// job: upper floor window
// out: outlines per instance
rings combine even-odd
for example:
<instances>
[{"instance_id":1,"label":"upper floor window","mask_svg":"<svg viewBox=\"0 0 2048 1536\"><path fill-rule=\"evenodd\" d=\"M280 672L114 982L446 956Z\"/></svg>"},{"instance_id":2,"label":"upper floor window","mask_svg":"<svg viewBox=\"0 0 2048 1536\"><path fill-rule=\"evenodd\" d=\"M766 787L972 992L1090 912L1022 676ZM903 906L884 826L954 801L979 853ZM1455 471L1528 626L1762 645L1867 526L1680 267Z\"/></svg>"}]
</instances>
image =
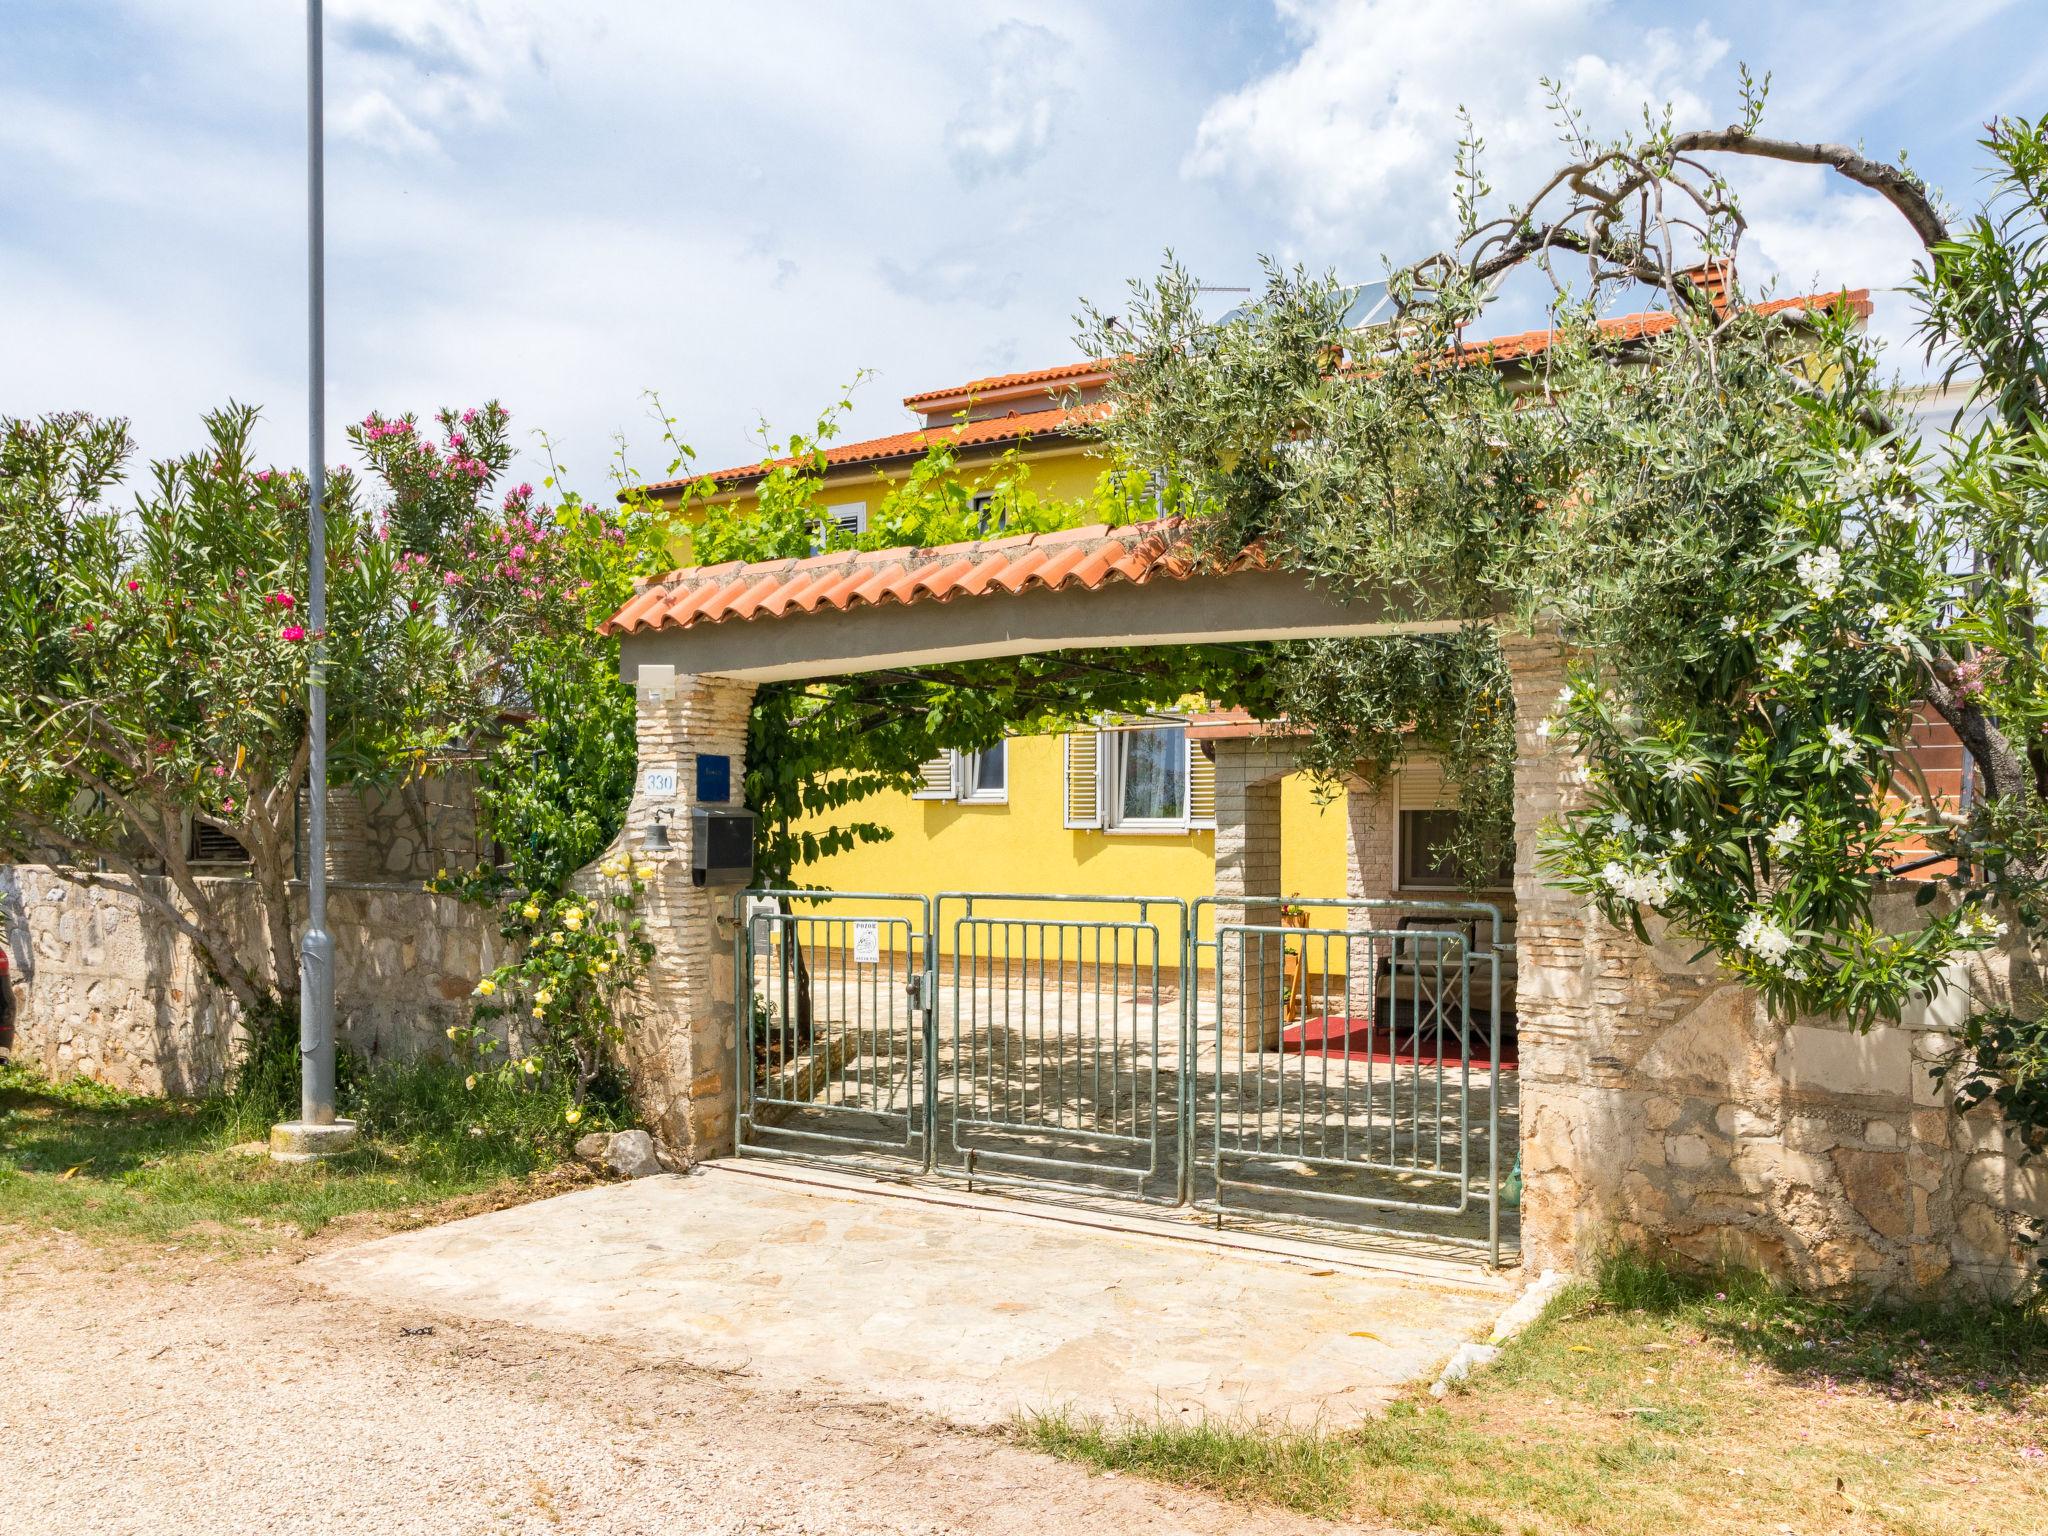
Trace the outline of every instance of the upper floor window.
<instances>
[{"instance_id":1,"label":"upper floor window","mask_svg":"<svg viewBox=\"0 0 2048 1536\"><path fill-rule=\"evenodd\" d=\"M842 537L857 538L867 530L867 510L865 501L850 501L825 505L822 516L812 524L813 553L822 553L831 542Z\"/></svg>"},{"instance_id":2,"label":"upper floor window","mask_svg":"<svg viewBox=\"0 0 2048 1536\"><path fill-rule=\"evenodd\" d=\"M998 496L993 492L978 492L972 496L970 504L977 536L1003 532L1007 523L1007 511L998 508Z\"/></svg>"}]
</instances>

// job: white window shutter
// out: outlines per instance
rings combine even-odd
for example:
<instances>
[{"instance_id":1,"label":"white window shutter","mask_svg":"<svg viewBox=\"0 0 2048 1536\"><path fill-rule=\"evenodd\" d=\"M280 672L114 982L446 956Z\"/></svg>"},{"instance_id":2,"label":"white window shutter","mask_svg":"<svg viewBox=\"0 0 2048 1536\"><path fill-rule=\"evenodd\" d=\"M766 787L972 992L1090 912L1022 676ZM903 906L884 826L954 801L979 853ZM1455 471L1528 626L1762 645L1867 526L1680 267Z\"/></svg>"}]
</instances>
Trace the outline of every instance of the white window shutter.
<instances>
[{"instance_id":1,"label":"white window shutter","mask_svg":"<svg viewBox=\"0 0 2048 1536\"><path fill-rule=\"evenodd\" d=\"M949 751L921 762L918 769L919 786L913 791L913 799L948 800L956 797L956 755Z\"/></svg>"},{"instance_id":2,"label":"white window shutter","mask_svg":"<svg viewBox=\"0 0 2048 1536\"><path fill-rule=\"evenodd\" d=\"M1187 801L1190 827L1214 829L1216 822L1215 781L1215 764L1198 742L1188 739Z\"/></svg>"},{"instance_id":3,"label":"white window shutter","mask_svg":"<svg viewBox=\"0 0 2048 1536\"><path fill-rule=\"evenodd\" d=\"M1103 825L1102 756L1103 739L1100 733L1087 731L1067 734L1063 737L1064 825L1069 828L1098 829Z\"/></svg>"}]
</instances>

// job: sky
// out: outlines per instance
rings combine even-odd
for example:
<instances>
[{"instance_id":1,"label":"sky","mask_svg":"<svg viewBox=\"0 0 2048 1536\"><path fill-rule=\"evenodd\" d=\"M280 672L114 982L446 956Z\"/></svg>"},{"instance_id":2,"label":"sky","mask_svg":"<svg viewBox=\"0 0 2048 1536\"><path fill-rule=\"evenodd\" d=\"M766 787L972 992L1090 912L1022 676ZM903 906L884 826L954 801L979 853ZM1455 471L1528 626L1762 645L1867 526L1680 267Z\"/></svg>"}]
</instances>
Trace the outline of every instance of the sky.
<instances>
[{"instance_id":1,"label":"sky","mask_svg":"<svg viewBox=\"0 0 2048 1536\"><path fill-rule=\"evenodd\" d=\"M1437 248L1451 232L1450 168L1460 106L1472 113L1501 202L1522 194L1558 161L1541 79L1562 80L1596 131L1620 131L1668 101L1682 126L1720 126L1737 113L1737 65L1774 75L1765 131L1901 152L1959 208L1975 206L1987 117L2048 112L2048 0L1648 3L1625 0L983 0L979 3L651 0L327 0L328 457L345 454L340 425L365 414L502 400L513 413L525 473L537 479L543 430L571 485L601 493L617 453L650 478L668 471L654 399L707 470L756 458L764 434L805 428L856 382L844 435L865 437L913 424L900 397L986 374L1071 361L1082 300L1116 311L1129 280L1154 273L1168 250L1218 290L1255 282L1261 254L1362 279ZM202 412L234 398L263 407L265 454L295 464L306 458L304 19L290 0L0 0L0 416L73 408L128 418L145 457L194 447ZM1892 288L1909 274L1916 247L1885 204L1813 169L1730 164L1749 219L1744 283ZM1873 325L1908 367L1909 307L1882 291ZM1517 330L1541 318L1517 300L1488 329Z\"/></svg>"}]
</instances>

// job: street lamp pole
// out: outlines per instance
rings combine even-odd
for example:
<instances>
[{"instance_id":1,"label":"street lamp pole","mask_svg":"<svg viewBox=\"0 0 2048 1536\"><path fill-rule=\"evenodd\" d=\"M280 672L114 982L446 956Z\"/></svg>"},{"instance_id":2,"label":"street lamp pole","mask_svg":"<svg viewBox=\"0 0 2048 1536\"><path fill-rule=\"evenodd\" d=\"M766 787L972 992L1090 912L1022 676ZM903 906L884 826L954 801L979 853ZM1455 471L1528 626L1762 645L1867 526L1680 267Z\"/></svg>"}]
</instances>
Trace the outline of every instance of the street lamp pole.
<instances>
[{"instance_id":1,"label":"street lamp pole","mask_svg":"<svg viewBox=\"0 0 2048 1536\"><path fill-rule=\"evenodd\" d=\"M324 193L322 0L307 0L308 146L308 306L309 434L308 487L309 565L308 606L312 648L308 704L310 745L308 829L308 925L301 944L302 1122L311 1125L330 1125L335 1119L333 940L326 927L327 722L325 685L324 390Z\"/></svg>"},{"instance_id":2,"label":"street lamp pole","mask_svg":"<svg viewBox=\"0 0 2048 1536\"><path fill-rule=\"evenodd\" d=\"M327 750L325 668L324 391L324 194L322 0L307 0L308 158L308 362L309 405L308 496L308 626L311 636L308 723L310 747L307 843L308 922L300 946L301 979L300 998L301 1112L299 1122L272 1128L272 1157L288 1161L305 1161L336 1155L354 1142L354 1125L335 1118L334 941L327 928L326 876Z\"/></svg>"}]
</instances>

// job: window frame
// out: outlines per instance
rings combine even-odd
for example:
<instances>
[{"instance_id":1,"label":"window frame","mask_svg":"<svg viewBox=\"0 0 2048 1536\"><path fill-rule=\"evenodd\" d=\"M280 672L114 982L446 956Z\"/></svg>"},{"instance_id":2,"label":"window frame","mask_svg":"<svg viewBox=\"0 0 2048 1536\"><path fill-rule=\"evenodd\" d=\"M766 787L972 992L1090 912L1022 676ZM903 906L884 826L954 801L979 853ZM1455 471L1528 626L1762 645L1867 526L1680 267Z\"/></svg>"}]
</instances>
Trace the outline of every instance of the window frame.
<instances>
[{"instance_id":1,"label":"window frame","mask_svg":"<svg viewBox=\"0 0 2048 1536\"><path fill-rule=\"evenodd\" d=\"M1458 806L1397 808L1393 820L1393 892L1438 895L1445 892L1462 892L1468 888L1453 870L1441 881L1418 881L1409 879L1407 861L1412 846L1408 826L1409 817L1440 815L1456 817L1464 814ZM1472 888L1475 892L1494 893L1511 893L1513 889L1513 870L1510 866L1504 883L1488 883Z\"/></svg>"},{"instance_id":2,"label":"window frame","mask_svg":"<svg viewBox=\"0 0 2048 1536\"><path fill-rule=\"evenodd\" d=\"M973 805L1007 804L1009 783L1008 738L1004 738L988 748L977 751L955 751L955 799L957 803ZM977 771L980 760L992 754L999 754L1003 765L1003 781L1000 789L988 790L977 785Z\"/></svg>"},{"instance_id":3,"label":"window frame","mask_svg":"<svg viewBox=\"0 0 2048 1536\"><path fill-rule=\"evenodd\" d=\"M1109 740L1106 762L1098 747L1098 770L1103 778L1102 831L1112 834L1166 836L1191 832L1192 787L1186 722L1164 722L1152 725L1123 727L1100 733ZM1128 751L1133 737L1146 733L1178 732L1181 748L1178 755L1179 813L1173 817L1127 817L1123 810Z\"/></svg>"}]
</instances>

